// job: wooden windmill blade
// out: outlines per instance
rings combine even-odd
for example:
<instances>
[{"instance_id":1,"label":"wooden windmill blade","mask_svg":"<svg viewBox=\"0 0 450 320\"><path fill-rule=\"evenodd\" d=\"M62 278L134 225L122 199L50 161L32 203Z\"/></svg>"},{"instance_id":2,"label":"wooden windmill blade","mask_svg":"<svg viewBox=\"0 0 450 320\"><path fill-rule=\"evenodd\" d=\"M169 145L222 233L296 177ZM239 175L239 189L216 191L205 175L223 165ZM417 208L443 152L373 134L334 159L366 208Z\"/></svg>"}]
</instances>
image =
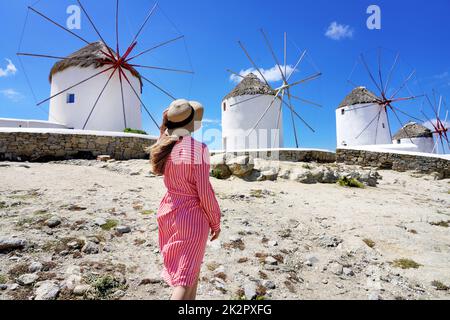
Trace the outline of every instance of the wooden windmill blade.
<instances>
[{"instance_id":1,"label":"wooden windmill blade","mask_svg":"<svg viewBox=\"0 0 450 320\"><path fill-rule=\"evenodd\" d=\"M114 30L115 42L114 46L109 46L106 42L101 30L94 20L81 0L76 0L83 13L86 16L90 26L101 41L102 45L99 49L101 53L97 60L99 67L106 68L72 84L57 92L53 92L50 97L40 101L36 100L38 106L39 106L67 92L72 89L76 88L106 74L105 83L101 88L97 96L93 97L93 104L88 111L83 128L85 130L96 109L99 105L99 101L105 97L104 93L112 84L112 79L117 77L120 87L120 100L122 108L123 120L124 127L127 128L128 122L126 109L128 101L125 98L124 89L129 90L131 95L135 96L152 121L159 130L159 125L141 98L142 90L142 80L146 82L172 100L176 99L174 95L157 83L152 79L141 74L145 70L152 70L177 73L193 74L193 71L161 66L149 66L138 63L130 63L135 59L155 50L169 45L184 38L183 34L158 43L148 49L143 50L133 55L131 54L138 48L138 42L151 18L155 15L159 6L157 2L151 7L146 15L144 20L137 31L128 47L122 51L120 47L120 33L119 22L121 18L121 4L120 0L109 0L114 4L115 10L115 26ZM24 25L24 33L28 20L28 13L32 13L37 15L67 34L89 46L95 44L49 17L44 13L30 6L27 12L27 18ZM56 55L41 53L28 53L21 50L24 34L22 35L17 55L20 57L29 57L45 59L54 59L63 62L69 59L77 59L70 56L66 57ZM137 77L138 74L141 87L140 95L135 88L127 75L127 71ZM34 93L31 82L27 80L31 91ZM117 51L113 51L112 47ZM139 73L136 69L140 69Z\"/></svg>"}]
</instances>

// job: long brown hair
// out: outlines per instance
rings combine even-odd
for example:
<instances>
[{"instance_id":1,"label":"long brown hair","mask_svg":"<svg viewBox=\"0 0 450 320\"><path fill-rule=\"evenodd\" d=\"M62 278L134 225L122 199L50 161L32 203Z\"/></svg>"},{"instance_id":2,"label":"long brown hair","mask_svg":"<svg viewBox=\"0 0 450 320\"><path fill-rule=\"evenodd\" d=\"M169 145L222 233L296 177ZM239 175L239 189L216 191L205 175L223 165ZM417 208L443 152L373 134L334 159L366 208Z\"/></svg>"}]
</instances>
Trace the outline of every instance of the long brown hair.
<instances>
[{"instance_id":1,"label":"long brown hair","mask_svg":"<svg viewBox=\"0 0 450 320\"><path fill-rule=\"evenodd\" d=\"M163 114L163 119L162 124L160 130L160 136L156 144L152 146L150 150L151 156L151 168L153 173L157 175L164 175L165 166L166 162L172 151L177 142L172 139L166 132L168 119L167 116L167 110Z\"/></svg>"}]
</instances>

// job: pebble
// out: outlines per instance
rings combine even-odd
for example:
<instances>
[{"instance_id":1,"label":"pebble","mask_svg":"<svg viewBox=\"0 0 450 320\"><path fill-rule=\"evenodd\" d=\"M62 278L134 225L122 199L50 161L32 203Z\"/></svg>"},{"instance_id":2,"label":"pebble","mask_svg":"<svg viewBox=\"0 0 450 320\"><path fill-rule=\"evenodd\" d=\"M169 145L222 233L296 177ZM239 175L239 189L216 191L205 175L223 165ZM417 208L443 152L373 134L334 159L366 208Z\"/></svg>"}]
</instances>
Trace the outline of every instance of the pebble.
<instances>
[{"instance_id":1,"label":"pebble","mask_svg":"<svg viewBox=\"0 0 450 320\"><path fill-rule=\"evenodd\" d=\"M330 272L331 272L336 275L342 275L343 273L343 266L341 264L337 263L333 263L329 268Z\"/></svg>"},{"instance_id":2,"label":"pebble","mask_svg":"<svg viewBox=\"0 0 450 320\"><path fill-rule=\"evenodd\" d=\"M43 267L42 263L38 262L34 261L36 262L32 262L29 266L29 267L28 271L32 273L35 273L41 271Z\"/></svg>"},{"instance_id":3,"label":"pebble","mask_svg":"<svg viewBox=\"0 0 450 320\"><path fill-rule=\"evenodd\" d=\"M49 228L54 228L58 226L62 223L60 218L56 216L51 217L49 220L48 219L46 223Z\"/></svg>"},{"instance_id":4,"label":"pebble","mask_svg":"<svg viewBox=\"0 0 450 320\"><path fill-rule=\"evenodd\" d=\"M23 249L26 245L27 241L23 239L7 238L0 238L0 253L3 252L7 252L19 249Z\"/></svg>"},{"instance_id":5,"label":"pebble","mask_svg":"<svg viewBox=\"0 0 450 320\"><path fill-rule=\"evenodd\" d=\"M348 268L343 268L343 274L347 276L354 276L354 273L352 269Z\"/></svg>"},{"instance_id":6,"label":"pebble","mask_svg":"<svg viewBox=\"0 0 450 320\"><path fill-rule=\"evenodd\" d=\"M370 294L369 292L368 299L369 300L382 300L382 299L378 292L371 292Z\"/></svg>"},{"instance_id":7,"label":"pebble","mask_svg":"<svg viewBox=\"0 0 450 320\"><path fill-rule=\"evenodd\" d=\"M103 226L107 224L107 221L105 219L101 218L97 218L94 220L94 224L98 226Z\"/></svg>"},{"instance_id":8,"label":"pebble","mask_svg":"<svg viewBox=\"0 0 450 320\"><path fill-rule=\"evenodd\" d=\"M262 284L265 288L270 289L274 289L276 288L276 284L272 281L268 280L264 280Z\"/></svg>"},{"instance_id":9,"label":"pebble","mask_svg":"<svg viewBox=\"0 0 450 320\"><path fill-rule=\"evenodd\" d=\"M249 282L245 284L244 289L245 296L247 300L252 300L257 297L256 290L256 284L252 282Z\"/></svg>"},{"instance_id":10,"label":"pebble","mask_svg":"<svg viewBox=\"0 0 450 320\"><path fill-rule=\"evenodd\" d=\"M323 285L324 284L328 284L328 280L327 279L323 279L325 280L322 280Z\"/></svg>"},{"instance_id":11,"label":"pebble","mask_svg":"<svg viewBox=\"0 0 450 320\"><path fill-rule=\"evenodd\" d=\"M82 277L76 274L72 274L71 276L70 274L64 282L63 286L69 290L69 291L73 291L77 286L81 284L82 278Z\"/></svg>"},{"instance_id":12,"label":"pebble","mask_svg":"<svg viewBox=\"0 0 450 320\"><path fill-rule=\"evenodd\" d=\"M126 295L125 291L121 290L119 290L115 291L112 295L113 300L114 299L119 299Z\"/></svg>"},{"instance_id":13,"label":"pebble","mask_svg":"<svg viewBox=\"0 0 450 320\"><path fill-rule=\"evenodd\" d=\"M99 252L99 246L92 242L87 242L84 247L83 246L82 252L88 254L98 254Z\"/></svg>"},{"instance_id":14,"label":"pebble","mask_svg":"<svg viewBox=\"0 0 450 320\"><path fill-rule=\"evenodd\" d=\"M131 228L128 226L118 226L117 228L116 226L116 231L120 233L121 234L126 234L131 232Z\"/></svg>"},{"instance_id":15,"label":"pebble","mask_svg":"<svg viewBox=\"0 0 450 320\"><path fill-rule=\"evenodd\" d=\"M17 284L13 284L9 286L9 290L14 291L18 288L19 288L19 285Z\"/></svg>"},{"instance_id":16,"label":"pebble","mask_svg":"<svg viewBox=\"0 0 450 320\"><path fill-rule=\"evenodd\" d=\"M81 296L85 294L90 288L90 286L88 285L77 285L73 290L73 294L77 296Z\"/></svg>"},{"instance_id":17,"label":"pebble","mask_svg":"<svg viewBox=\"0 0 450 320\"><path fill-rule=\"evenodd\" d=\"M31 285L36 282L39 277L38 275L34 274L24 274L16 279L16 280L20 285L25 286Z\"/></svg>"},{"instance_id":18,"label":"pebble","mask_svg":"<svg viewBox=\"0 0 450 320\"><path fill-rule=\"evenodd\" d=\"M4 291L5 290L9 287L5 284L0 284L0 290Z\"/></svg>"},{"instance_id":19,"label":"pebble","mask_svg":"<svg viewBox=\"0 0 450 320\"><path fill-rule=\"evenodd\" d=\"M269 265L277 265L278 263L278 261L274 258L270 256L266 258L265 259L265 263Z\"/></svg>"},{"instance_id":20,"label":"pebble","mask_svg":"<svg viewBox=\"0 0 450 320\"><path fill-rule=\"evenodd\" d=\"M278 246L278 242L274 240L273 241L269 241L268 244L269 246L273 247Z\"/></svg>"},{"instance_id":21,"label":"pebble","mask_svg":"<svg viewBox=\"0 0 450 320\"><path fill-rule=\"evenodd\" d=\"M60 286L51 281L46 281L41 283L40 283L35 293L36 293L35 300L55 300L57 297L60 291Z\"/></svg>"}]
</instances>

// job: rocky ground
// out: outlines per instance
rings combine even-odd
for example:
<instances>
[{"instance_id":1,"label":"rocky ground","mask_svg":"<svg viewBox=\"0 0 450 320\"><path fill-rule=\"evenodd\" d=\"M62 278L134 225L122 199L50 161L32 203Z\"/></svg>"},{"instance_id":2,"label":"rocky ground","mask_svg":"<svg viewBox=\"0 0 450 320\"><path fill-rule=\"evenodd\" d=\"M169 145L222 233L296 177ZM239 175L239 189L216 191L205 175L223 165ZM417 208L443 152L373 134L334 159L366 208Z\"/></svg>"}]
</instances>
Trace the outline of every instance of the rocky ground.
<instances>
[{"instance_id":1,"label":"rocky ground","mask_svg":"<svg viewBox=\"0 0 450 320\"><path fill-rule=\"evenodd\" d=\"M244 180L233 176L227 180L212 179L223 213L223 230L220 241L209 243L199 285L199 299L448 299L450 282L450 181L444 180L436 181L433 176L388 171L368 172L358 168L331 165L323 171L319 165L298 163L293 170L281 172L275 182L274 174L269 167L253 178ZM37 164L0 163L0 299L168 299L171 290L160 279L161 261L157 241L156 209L165 192L162 179L149 174L147 161L110 162L88 161L68 161L59 163ZM343 171L350 177L366 177L365 188L353 188L342 186ZM332 179L324 179L331 170L334 175Z\"/></svg>"}]
</instances>

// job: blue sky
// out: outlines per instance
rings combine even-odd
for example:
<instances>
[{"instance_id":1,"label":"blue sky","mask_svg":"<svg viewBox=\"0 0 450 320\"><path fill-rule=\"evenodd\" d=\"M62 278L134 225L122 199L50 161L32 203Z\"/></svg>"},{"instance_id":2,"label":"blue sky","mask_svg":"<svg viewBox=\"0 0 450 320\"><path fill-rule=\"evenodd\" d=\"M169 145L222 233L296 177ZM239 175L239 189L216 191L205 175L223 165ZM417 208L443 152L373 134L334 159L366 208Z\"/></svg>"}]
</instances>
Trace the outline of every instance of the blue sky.
<instances>
[{"instance_id":1,"label":"blue sky","mask_svg":"<svg viewBox=\"0 0 450 320\"><path fill-rule=\"evenodd\" d=\"M357 0L339 1L320 0L310 1L287 1L275 6L268 0L187 1L175 0L161 0L159 4L161 8L143 32L138 44L140 50L181 34L186 35L186 41L180 41L141 58L138 63L186 69L194 68L195 76L151 71L145 73L175 95L201 101L206 107L206 127L220 129L220 106L222 98L235 86L225 69L229 68L239 72L252 67L236 42L241 39L260 68L269 69L274 68L274 62L258 29L264 28L271 40L278 56L282 59L283 33L288 32L288 64L294 65L301 53L300 49L308 49L308 59L294 75L293 80L299 80L317 67L323 74L322 78L294 90L295 94L322 104L322 109L300 104L295 104L296 110L316 129L314 134L298 121L301 147L335 149L335 108L352 89L347 81L360 53L366 52L371 68L376 69L376 53L378 47L383 47L383 72L391 67L396 51L401 55L396 84L414 68L418 77L409 84L414 94L435 89L445 96L450 96L450 43L448 39L450 28L447 16L450 11L450 2L446 0L376 1ZM3 31L0 49L0 117L47 119L46 108L36 108L36 100L42 100L49 95L48 71L54 61L22 57L22 65L16 56L27 11L26 7L36 2L27 0L0 0L0 26ZM81 47L83 43L30 12L21 45L21 51L65 56ZM123 2L121 13L121 48L126 47L154 2L147 0L128 0ZM108 43L114 43L114 0L82 1ZM67 7L77 1L57 0L40 0L34 7L65 25ZM170 102L168 98L149 86L145 86L143 99L157 118ZM381 30L369 30L366 25L368 5L377 4L381 9ZM92 41L98 40L85 16L81 16L81 30L73 31ZM285 112L285 146L294 146L290 116ZM371 82L359 65L352 76L358 83L374 88ZM398 105L413 115L420 116L421 102ZM156 129L145 115L144 128L150 133L157 133ZM392 131L399 130L399 123L391 120ZM206 139L214 148L219 142ZM25 75L30 79L33 95L27 83ZM431 109L425 107L426 112L432 117ZM406 122L408 117L401 115L401 121Z\"/></svg>"}]
</instances>

